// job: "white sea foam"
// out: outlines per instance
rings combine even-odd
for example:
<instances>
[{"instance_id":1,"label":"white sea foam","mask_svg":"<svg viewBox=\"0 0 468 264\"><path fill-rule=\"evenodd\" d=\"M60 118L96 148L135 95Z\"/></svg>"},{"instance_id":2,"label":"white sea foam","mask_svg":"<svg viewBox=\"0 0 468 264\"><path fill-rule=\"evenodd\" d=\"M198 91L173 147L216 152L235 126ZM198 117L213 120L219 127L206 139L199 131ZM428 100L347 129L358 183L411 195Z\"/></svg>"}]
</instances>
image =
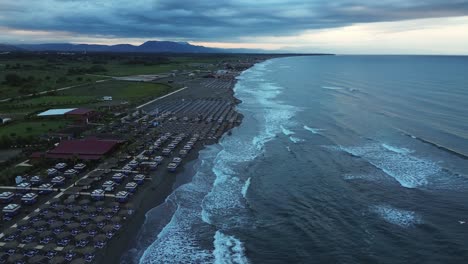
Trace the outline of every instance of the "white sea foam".
<instances>
[{"instance_id":1,"label":"white sea foam","mask_svg":"<svg viewBox=\"0 0 468 264\"><path fill-rule=\"evenodd\" d=\"M359 147L340 147L340 149L355 156L361 157L370 163L398 181L403 187L410 188L414 188L426 186L428 183L428 178L433 175L440 172L441 168L435 163L429 160L416 157L407 153L401 153L389 150L380 144L375 143L373 144L369 144Z\"/></svg>"},{"instance_id":2,"label":"white sea foam","mask_svg":"<svg viewBox=\"0 0 468 264\"><path fill-rule=\"evenodd\" d=\"M341 90L346 89L342 87L330 86L322 86L323 89L332 90Z\"/></svg>"},{"instance_id":3,"label":"white sea foam","mask_svg":"<svg viewBox=\"0 0 468 264\"><path fill-rule=\"evenodd\" d=\"M242 189L242 195L245 199L246 198L247 192L250 186L251 180L250 176L246 181Z\"/></svg>"},{"instance_id":4,"label":"white sea foam","mask_svg":"<svg viewBox=\"0 0 468 264\"><path fill-rule=\"evenodd\" d=\"M295 134L295 132L290 130L286 128L282 125L280 126L282 131L284 135L289 136Z\"/></svg>"},{"instance_id":5,"label":"white sea foam","mask_svg":"<svg viewBox=\"0 0 468 264\"><path fill-rule=\"evenodd\" d=\"M291 136L289 137L290 141L291 141L296 144L299 143L303 142L306 140L297 137Z\"/></svg>"},{"instance_id":6,"label":"white sea foam","mask_svg":"<svg viewBox=\"0 0 468 264\"><path fill-rule=\"evenodd\" d=\"M403 154L408 154L413 152L412 150L405 148L401 148L393 146L383 143L382 146L388 150L398 153Z\"/></svg>"},{"instance_id":7,"label":"white sea foam","mask_svg":"<svg viewBox=\"0 0 468 264\"><path fill-rule=\"evenodd\" d=\"M324 129L314 128L309 127L306 125L303 126L304 129L309 131L313 133L314 134L320 134L321 131L324 131Z\"/></svg>"},{"instance_id":8,"label":"white sea foam","mask_svg":"<svg viewBox=\"0 0 468 264\"><path fill-rule=\"evenodd\" d=\"M414 212L400 209L387 205L380 205L371 207L371 211L377 214L381 217L387 222L393 224L403 227L410 227L414 225L422 222L420 216Z\"/></svg>"},{"instance_id":9,"label":"white sea foam","mask_svg":"<svg viewBox=\"0 0 468 264\"><path fill-rule=\"evenodd\" d=\"M215 259L214 264L245 264L250 263L245 255L245 249L241 241L233 236L224 235L221 231L217 231L214 237L214 249L213 254Z\"/></svg>"}]
</instances>

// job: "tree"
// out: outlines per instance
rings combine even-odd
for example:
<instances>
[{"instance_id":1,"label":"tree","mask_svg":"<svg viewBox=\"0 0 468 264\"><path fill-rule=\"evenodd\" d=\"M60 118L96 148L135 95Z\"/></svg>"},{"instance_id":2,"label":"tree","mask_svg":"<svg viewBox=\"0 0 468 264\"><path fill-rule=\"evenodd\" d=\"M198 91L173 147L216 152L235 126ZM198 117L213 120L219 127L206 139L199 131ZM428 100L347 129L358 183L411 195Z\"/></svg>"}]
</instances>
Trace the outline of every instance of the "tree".
<instances>
[{"instance_id":1,"label":"tree","mask_svg":"<svg viewBox=\"0 0 468 264\"><path fill-rule=\"evenodd\" d=\"M19 86L23 83L23 79L17 74L13 73L10 73L5 75L5 83L9 85L15 86Z\"/></svg>"}]
</instances>

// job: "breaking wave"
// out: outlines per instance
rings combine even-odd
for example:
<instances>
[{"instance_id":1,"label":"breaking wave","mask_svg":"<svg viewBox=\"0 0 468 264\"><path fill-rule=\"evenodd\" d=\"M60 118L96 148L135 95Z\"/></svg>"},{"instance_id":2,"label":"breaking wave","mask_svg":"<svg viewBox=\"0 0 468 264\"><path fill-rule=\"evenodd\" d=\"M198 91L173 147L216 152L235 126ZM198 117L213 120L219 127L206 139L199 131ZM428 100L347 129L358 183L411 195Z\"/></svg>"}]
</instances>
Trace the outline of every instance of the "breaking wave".
<instances>
[{"instance_id":1,"label":"breaking wave","mask_svg":"<svg viewBox=\"0 0 468 264\"><path fill-rule=\"evenodd\" d=\"M387 205L380 205L371 207L371 211L372 211L378 215L387 222L398 226L407 228L412 226L416 224L420 224L422 222L420 216L414 212L400 209Z\"/></svg>"}]
</instances>

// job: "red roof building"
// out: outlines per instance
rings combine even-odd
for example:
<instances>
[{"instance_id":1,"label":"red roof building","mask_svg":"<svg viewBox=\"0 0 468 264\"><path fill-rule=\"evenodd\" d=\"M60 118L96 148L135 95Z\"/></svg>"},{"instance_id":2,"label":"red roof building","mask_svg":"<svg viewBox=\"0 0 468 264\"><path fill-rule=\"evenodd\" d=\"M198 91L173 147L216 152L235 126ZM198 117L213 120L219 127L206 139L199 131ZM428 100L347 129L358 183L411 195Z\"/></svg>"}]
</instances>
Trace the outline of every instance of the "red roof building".
<instances>
[{"instance_id":1,"label":"red roof building","mask_svg":"<svg viewBox=\"0 0 468 264\"><path fill-rule=\"evenodd\" d=\"M42 157L52 159L71 159L76 158L82 160L96 160L100 159L114 151L122 141L118 140L104 140L93 138L87 138L89 139L73 140L65 140L59 143L59 145L53 149L47 152L43 153L33 153L31 158L40 158Z\"/></svg>"},{"instance_id":2,"label":"red roof building","mask_svg":"<svg viewBox=\"0 0 468 264\"><path fill-rule=\"evenodd\" d=\"M67 117L72 118L80 121L87 124L89 121L97 116L97 112L96 111L84 108L78 108L65 113L66 118Z\"/></svg>"}]
</instances>

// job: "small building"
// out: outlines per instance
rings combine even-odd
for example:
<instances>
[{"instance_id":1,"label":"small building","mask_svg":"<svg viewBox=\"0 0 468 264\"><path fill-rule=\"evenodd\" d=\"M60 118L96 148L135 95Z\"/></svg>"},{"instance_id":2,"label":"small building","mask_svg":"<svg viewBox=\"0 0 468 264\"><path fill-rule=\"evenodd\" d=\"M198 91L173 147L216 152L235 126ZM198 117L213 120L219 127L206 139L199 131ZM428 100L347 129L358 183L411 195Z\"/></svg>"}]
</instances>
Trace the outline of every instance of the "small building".
<instances>
[{"instance_id":1,"label":"small building","mask_svg":"<svg viewBox=\"0 0 468 264\"><path fill-rule=\"evenodd\" d=\"M112 176L112 180L116 182L117 183L121 183L125 177L125 175L121 173L117 173Z\"/></svg>"},{"instance_id":2,"label":"small building","mask_svg":"<svg viewBox=\"0 0 468 264\"><path fill-rule=\"evenodd\" d=\"M82 163L78 163L80 164L76 164L74 167L75 170L80 171L84 170L86 167L86 165Z\"/></svg>"},{"instance_id":3,"label":"small building","mask_svg":"<svg viewBox=\"0 0 468 264\"><path fill-rule=\"evenodd\" d=\"M82 108L79 108L75 109L66 113L65 112L65 117L72 119L80 123L87 124L95 119L98 115L99 114L95 111L90 109Z\"/></svg>"},{"instance_id":4,"label":"small building","mask_svg":"<svg viewBox=\"0 0 468 264\"><path fill-rule=\"evenodd\" d=\"M21 206L17 204L10 204L6 206L5 206L2 211L5 216L10 217L14 216L18 214L21 208Z\"/></svg>"},{"instance_id":5,"label":"small building","mask_svg":"<svg viewBox=\"0 0 468 264\"><path fill-rule=\"evenodd\" d=\"M167 168L169 172L175 172L178 166L178 165L179 164L175 163L172 162L168 164Z\"/></svg>"},{"instance_id":6,"label":"small building","mask_svg":"<svg viewBox=\"0 0 468 264\"><path fill-rule=\"evenodd\" d=\"M133 193L136 192L138 185L136 182L131 182L127 183L125 187L126 191L131 192L129 193Z\"/></svg>"},{"instance_id":7,"label":"small building","mask_svg":"<svg viewBox=\"0 0 468 264\"><path fill-rule=\"evenodd\" d=\"M114 191L116 183L113 181L107 181L103 183L102 188L105 191L110 192Z\"/></svg>"},{"instance_id":8,"label":"small building","mask_svg":"<svg viewBox=\"0 0 468 264\"><path fill-rule=\"evenodd\" d=\"M138 175L135 175L133 179L138 185L142 185L143 184L145 179L145 175L141 174L136 174Z\"/></svg>"},{"instance_id":9,"label":"small building","mask_svg":"<svg viewBox=\"0 0 468 264\"><path fill-rule=\"evenodd\" d=\"M111 96L103 96L102 99L102 101L112 101L113 99L113 97Z\"/></svg>"},{"instance_id":10,"label":"small building","mask_svg":"<svg viewBox=\"0 0 468 264\"><path fill-rule=\"evenodd\" d=\"M9 202L13 201L14 197L15 196L13 192L3 192L1 193L0 194L0 203L11 203Z\"/></svg>"},{"instance_id":11,"label":"small building","mask_svg":"<svg viewBox=\"0 0 468 264\"><path fill-rule=\"evenodd\" d=\"M32 185L33 186L37 186L41 184L42 184L42 178L40 176L36 175L36 176L31 177L30 181Z\"/></svg>"},{"instance_id":12,"label":"small building","mask_svg":"<svg viewBox=\"0 0 468 264\"><path fill-rule=\"evenodd\" d=\"M24 194L21 199L22 203L27 205L31 205L37 202L38 194L34 193L26 193L28 194Z\"/></svg>"},{"instance_id":13,"label":"small building","mask_svg":"<svg viewBox=\"0 0 468 264\"><path fill-rule=\"evenodd\" d=\"M129 162L128 165L130 167L133 169L137 167L139 165L138 161L134 160L133 160Z\"/></svg>"},{"instance_id":14,"label":"small building","mask_svg":"<svg viewBox=\"0 0 468 264\"><path fill-rule=\"evenodd\" d=\"M37 193L42 194L48 194L52 192L53 192L53 185L48 183L44 184L43 184L38 187L39 188L39 192Z\"/></svg>"},{"instance_id":15,"label":"small building","mask_svg":"<svg viewBox=\"0 0 468 264\"><path fill-rule=\"evenodd\" d=\"M130 194L129 192L125 191L121 191L117 193L115 197L117 202L123 203L127 202L129 198Z\"/></svg>"},{"instance_id":16,"label":"small building","mask_svg":"<svg viewBox=\"0 0 468 264\"><path fill-rule=\"evenodd\" d=\"M16 190L21 193L25 193L28 192L31 188L31 184L28 182L23 182L21 183L16 186Z\"/></svg>"},{"instance_id":17,"label":"small building","mask_svg":"<svg viewBox=\"0 0 468 264\"><path fill-rule=\"evenodd\" d=\"M60 171L61 170L65 169L67 166L67 164L62 162L63 163L58 163L55 165L55 169Z\"/></svg>"},{"instance_id":18,"label":"small building","mask_svg":"<svg viewBox=\"0 0 468 264\"><path fill-rule=\"evenodd\" d=\"M58 170L54 168L49 168L51 169L47 169L47 174L49 177L53 177L57 175L58 174Z\"/></svg>"},{"instance_id":19,"label":"small building","mask_svg":"<svg viewBox=\"0 0 468 264\"><path fill-rule=\"evenodd\" d=\"M69 169L64 172L64 176L68 178L71 178L77 175L78 173L78 171L74 169Z\"/></svg>"},{"instance_id":20,"label":"small building","mask_svg":"<svg viewBox=\"0 0 468 264\"><path fill-rule=\"evenodd\" d=\"M92 199L97 201L102 200L105 198L105 191L101 189L96 189L91 192L91 195Z\"/></svg>"},{"instance_id":21,"label":"small building","mask_svg":"<svg viewBox=\"0 0 468 264\"><path fill-rule=\"evenodd\" d=\"M57 176L55 177L51 180L51 184L55 186L61 186L65 184L65 179L66 181L65 177L61 176Z\"/></svg>"},{"instance_id":22,"label":"small building","mask_svg":"<svg viewBox=\"0 0 468 264\"><path fill-rule=\"evenodd\" d=\"M113 152L117 148L119 144L123 142L119 140L90 138L74 140L64 140L60 142L58 146L51 150L45 153L36 152L31 155L31 158L36 159L43 157L50 159L66 159L70 160L74 159L87 160L98 160Z\"/></svg>"}]
</instances>

